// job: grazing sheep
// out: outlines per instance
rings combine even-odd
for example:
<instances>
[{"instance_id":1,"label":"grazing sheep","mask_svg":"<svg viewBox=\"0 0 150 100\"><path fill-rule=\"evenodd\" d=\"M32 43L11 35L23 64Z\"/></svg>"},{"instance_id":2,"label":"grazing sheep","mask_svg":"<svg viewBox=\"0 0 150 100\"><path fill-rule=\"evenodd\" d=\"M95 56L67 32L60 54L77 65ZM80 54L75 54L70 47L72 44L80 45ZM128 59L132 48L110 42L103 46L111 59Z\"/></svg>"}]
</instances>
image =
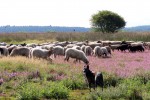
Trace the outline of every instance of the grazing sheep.
<instances>
[{"instance_id":1,"label":"grazing sheep","mask_svg":"<svg viewBox=\"0 0 150 100\"><path fill-rule=\"evenodd\" d=\"M143 46L143 42L134 42L129 44L132 46L139 46L137 45Z\"/></svg>"},{"instance_id":2,"label":"grazing sheep","mask_svg":"<svg viewBox=\"0 0 150 100\"><path fill-rule=\"evenodd\" d=\"M85 52L85 45L82 45L81 48L82 51Z\"/></svg>"},{"instance_id":3,"label":"grazing sheep","mask_svg":"<svg viewBox=\"0 0 150 100\"><path fill-rule=\"evenodd\" d=\"M8 43L2 42L0 42L0 46L6 46L7 44Z\"/></svg>"},{"instance_id":4,"label":"grazing sheep","mask_svg":"<svg viewBox=\"0 0 150 100\"><path fill-rule=\"evenodd\" d=\"M51 50L41 49L35 48L31 50L31 57L32 59L36 57L36 58L40 58L48 60L52 60L51 61L53 60L49 57L51 56L53 51Z\"/></svg>"},{"instance_id":5,"label":"grazing sheep","mask_svg":"<svg viewBox=\"0 0 150 100\"><path fill-rule=\"evenodd\" d=\"M57 41L56 46L60 46L64 47L68 45L70 43L67 41L63 41L65 42L58 42Z\"/></svg>"},{"instance_id":6,"label":"grazing sheep","mask_svg":"<svg viewBox=\"0 0 150 100\"><path fill-rule=\"evenodd\" d=\"M77 59L75 60L80 60L84 62L86 64L90 63L89 62L84 52L83 51L72 48L68 48L65 52L65 59L63 59L68 61L70 57L73 58Z\"/></svg>"},{"instance_id":7,"label":"grazing sheep","mask_svg":"<svg viewBox=\"0 0 150 100\"><path fill-rule=\"evenodd\" d=\"M101 57L101 56L106 57L108 56L108 52L106 47L102 47L96 46L93 51L94 52L94 56Z\"/></svg>"},{"instance_id":8,"label":"grazing sheep","mask_svg":"<svg viewBox=\"0 0 150 100\"><path fill-rule=\"evenodd\" d=\"M8 56L9 54L9 53L8 49L4 46L0 46L0 49L1 55Z\"/></svg>"},{"instance_id":9,"label":"grazing sheep","mask_svg":"<svg viewBox=\"0 0 150 100\"><path fill-rule=\"evenodd\" d=\"M109 46L105 46L109 54L111 55L111 47Z\"/></svg>"},{"instance_id":10,"label":"grazing sheep","mask_svg":"<svg viewBox=\"0 0 150 100\"><path fill-rule=\"evenodd\" d=\"M118 51L120 50L123 51L128 50L128 46L130 45L127 44L123 44L117 47Z\"/></svg>"},{"instance_id":11,"label":"grazing sheep","mask_svg":"<svg viewBox=\"0 0 150 100\"><path fill-rule=\"evenodd\" d=\"M98 46L96 46L93 51L95 57L99 57L102 56L102 52L104 52L100 49L102 48Z\"/></svg>"},{"instance_id":12,"label":"grazing sheep","mask_svg":"<svg viewBox=\"0 0 150 100\"><path fill-rule=\"evenodd\" d=\"M32 43L30 44L25 45L28 47L30 47L35 48L37 45L38 44Z\"/></svg>"},{"instance_id":13,"label":"grazing sheep","mask_svg":"<svg viewBox=\"0 0 150 100\"><path fill-rule=\"evenodd\" d=\"M72 48L76 49L81 50L81 47L79 46L73 46Z\"/></svg>"},{"instance_id":14,"label":"grazing sheep","mask_svg":"<svg viewBox=\"0 0 150 100\"><path fill-rule=\"evenodd\" d=\"M86 56L91 56L93 52L92 48L89 46L85 46L84 53L85 51Z\"/></svg>"},{"instance_id":15,"label":"grazing sheep","mask_svg":"<svg viewBox=\"0 0 150 100\"><path fill-rule=\"evenodd\" d=\"M101 41L103 46L108 46L112 43L110 41Z\"/></svg>"},{"instance_id":16,"label":"grazing sheep","mask_svg":"<svg viewBox=\"0 0 150 100\"><path fill-rule=\"evenodd\" d=\"M15 48L14 48L10 54L10 56L25 56L29 58L30 56L30 49L26 47L17 47Z\"/></svg>"},{"instance_id":17,"label":"grazing sheep","mask_svg":"<svg viewBox=\"0 0 150 100\"><path fill-rule=\"evenodd\" d=\"M93 49L97 46L102 47L102 43L96 43L92 42L87 45L89 46Z\"/></svg>"},{"instance_id":18,"label":"grazing sheep","mask_svg":"<svg viewBox=\"0 0 150 100\"><path fill-rule=\"evenodd\" d=\"M112 51L113 51L119 47L120 46L122 45L119 44L117 45L109 45Z\"/></svg>"},{"instance_id":19,"label":"grazing sheep","mask_svg":"<svg viewBox=\"0 0 150 100\"><path fill-rule=\"evenodd\" d=\"M117 45L122 43L122 41L110 41L110 44L113 45Z\"/></svg>"},{"instance_id":20,"label":"grazing sheep","mask_svg":"<svg viewBox=\"0 0 150 100\"><path fill-rule=\"evenodd\" d=\"M83 73L85 77L86 81L88 84L90 91L91 91L92 86L94 89L94 91L96 87L99 86L102 88L102 92L103 90L104 83L103 78L103 77L102 73L98 72L95 76L95 72L94 74L89 68L89 65L85 65L87 66L84 66Z\"/></svg>"},{"instance_id":21,"label":"grazing sheep","mask_svg":"<svg viewBox=\"0 0 150 100\"><path fill-rule=\"evenodd\" d=\"M102 47L100 48L102 51L102 56L107 57L108 55L108 51L106 47Z\"/></svg>"},{"instance_id":22,"label":"grazing sheep","mask_svg":"<svg viewBox=\"0 0 150 100\"><path fill-rule=\"evenodd\" d=\"M54 48L53 46L53 52L55 59L57 55L62 55L63 57L65 52L64 51L64 47L59 46L55 46Z\"/></svg>"},{"instance_id":23,"label":"grazing sheep","mask_svg":"<svg viewBox=\"0 0 150 100\"><path fill-rule=\"evenodd\" d=\"M7 47L10 55L10 53L11 53L13 49L17 47L16 45L12 45L8 47Z\"/></svg>"},{"instance_id":24,"label":"grazing sheep","mask_svg":"<svg viewBox=\"0 0 150 100\"><path fill-rule=\"evenodd\" d=\"M150 49L150 42L146 42L144 43L145 49L146 47L149 51Z\"/></svg>"},{"instance_id":25,"label":"grazing sheep","mask_svg":"<svg viewBox=\"0 0 150 100\"><path fill-rule=\"evenodd\" d=\"M138 51L143 52L145 50L144 47L145 46L139 45L133 45L135 46L130 45L129 48L129 52L134 52Z\"/></svg>"},{"instance_id":26,"label":"grazing sheep","mask_svg":"<svg viewBox=\"0 0 150 100\"><path fill-rule=\"evenodd\" d=\"M53 46L55 45L52 44L50 45L44 45L40 48L49 50L53 49Z\"/></svg>"}]
</instances>

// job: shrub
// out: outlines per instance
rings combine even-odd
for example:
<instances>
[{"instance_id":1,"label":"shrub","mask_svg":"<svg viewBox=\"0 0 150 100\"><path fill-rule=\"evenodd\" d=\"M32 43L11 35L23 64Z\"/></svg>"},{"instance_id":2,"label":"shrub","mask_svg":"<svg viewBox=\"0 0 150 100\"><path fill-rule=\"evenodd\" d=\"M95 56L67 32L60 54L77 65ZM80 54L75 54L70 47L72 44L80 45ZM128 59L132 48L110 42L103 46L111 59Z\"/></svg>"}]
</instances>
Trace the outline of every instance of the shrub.
<instances>
[{"instance_id":1,"label":"shrub","mask_svg":"<svg viewBox=\"0 0 150 100\"><path fill-rule=\"evenodd\" d=\"M32 99L36 100L40 99L42 96L42 90L41 86L38 85L40 84L29 83L27 84L23 84L25 85L21 86L21 89L19 91L19 97L18 98L22 100L34 100Z\"/></svg>"},{"instance_id":2,"label":"shrub","mask_svg":"<svg viewBox=\"0 0 150 100\"><path fill-rule=\"evenodd\" d=\"M69 96L69 92L68 88L66 88L63 84L54 82L50 82L52 83L49 83L47 87L44 88L43 97L49 99L67 99Z\"/></svg>"},{"instance_id":3,"label":"shrub","mask_svg":"<svg viewBox=\"0 0 150 100\"><path fill-rule=\"evenodd\" d=\"M104 87L106 87L111 86L116 87L122 79L123 78L121 78L116 75L112 74L104 73L103 77L104 75Z\"/></svg>"}]
</instances>

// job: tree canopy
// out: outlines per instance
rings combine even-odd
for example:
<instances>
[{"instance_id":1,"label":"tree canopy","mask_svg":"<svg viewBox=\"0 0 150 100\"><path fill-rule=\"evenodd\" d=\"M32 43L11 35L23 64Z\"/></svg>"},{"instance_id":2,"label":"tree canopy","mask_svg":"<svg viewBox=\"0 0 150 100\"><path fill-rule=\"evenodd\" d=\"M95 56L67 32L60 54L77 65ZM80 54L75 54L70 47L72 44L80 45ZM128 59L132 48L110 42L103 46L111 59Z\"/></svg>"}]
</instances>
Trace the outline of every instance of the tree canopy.
<instances>
[{"instance_id":1,"label":"tree canopy","mask_svg":"<svg viewBox=\"0 0 150 100\"><path fill-rule=\"evenodd\" d=\"M102 11L100 11L96 14L92 15L92 19L91 20L93 29L95 30L93 31L100 31L104 33L106 32L107 33L112 33L116 32L120 29L124 27L126 23L124 19L119 15L116 13L110 11L104 10Z\"/></svg>"}]
</instances>

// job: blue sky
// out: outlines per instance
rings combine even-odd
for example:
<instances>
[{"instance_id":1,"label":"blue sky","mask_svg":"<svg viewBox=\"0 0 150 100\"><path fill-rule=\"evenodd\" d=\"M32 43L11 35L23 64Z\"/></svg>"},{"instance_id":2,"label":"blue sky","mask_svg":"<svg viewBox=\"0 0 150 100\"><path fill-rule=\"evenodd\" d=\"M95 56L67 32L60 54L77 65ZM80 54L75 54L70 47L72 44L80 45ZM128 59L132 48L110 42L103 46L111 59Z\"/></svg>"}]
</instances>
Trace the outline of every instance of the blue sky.
<instances>
[{"instance_id":1,"label":"blue sky","mask_svg":"<svg viewBox=\"0 0 150 100\"><path fill-rule=\"evenodd\" d=\"M25 26L32 25L45 26L49 25L56 26L73 26L86 27L90 27L91 25L90 20L92 15L102 10L109 10L114 12L117 13L124 18L126 22L127 22L126 27L136 26L143 25L150 25L150 8L149 3L150 5L150 0L0 0L0 26L9 25L14 26L12 25L19 26Z\"/></svg>"}]
</instances>

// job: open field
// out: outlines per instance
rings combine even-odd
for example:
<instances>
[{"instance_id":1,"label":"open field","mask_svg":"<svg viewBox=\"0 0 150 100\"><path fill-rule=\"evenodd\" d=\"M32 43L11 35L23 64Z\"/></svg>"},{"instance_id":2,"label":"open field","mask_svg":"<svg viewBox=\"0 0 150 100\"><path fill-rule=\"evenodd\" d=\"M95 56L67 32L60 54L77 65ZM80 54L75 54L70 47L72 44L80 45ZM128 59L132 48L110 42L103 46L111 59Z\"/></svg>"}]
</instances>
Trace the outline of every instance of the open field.
<instances>
[{"instance_id":1,"label":"open field","mask_svg":"<svg viewBox=\"0 0 150 100\"><path fill-rule=\"evenodd\" d=\"M45 42L60 41L83 41L88 40L92 41L103 40L114 40L112 41L116 40L123 41L121 40L132 41L146 41L144 42L150 41L150 32L120 32L112 34L105 34L97 32L97 33L90 32L84 33L75 33L77 32L69 33L62 33L51 32L47 33L13 33L5 34L7 33L2 34L1 32L0 36L0 40L1 42L14 43L41 43Z\"/></svg>"},{"instance_id":2,"label":"open field","mask_svg":"<svg viewBox=\"0 0 150 100\"><path fill-rule=\"evenodd\" d=\"M150 56L150 51L147 50L144 52L131 53L127 52L117 52L119 51L112 52L112 56L109 58L104 58L88 57L90 64L90 69L95 72L101 71L104 75L104 89L103 93L99 87L97 91L92 90L92 92L89 91L85 82L84 77L82 72L84 64L82 62L78 63L74 63L72 59L68 62L64 61L64 57L62 56L53 59L53 63L48 62L44 60L33 59L34 60L23 57L4 57L0 58L0 71L1 69L0 78L0 94L1 98L6 99L10 98L11 99L61 99L86 100L108 100L112 99L117 100L115 99L128 100L150 100L150 62L149 63Z\"/></svg>"},{"instance_id":3,"label":"open field","mask_svg":"<svg viewBox=\"0 0 150 100\"><path fill-rule=\"evenodd\" d=\"M52 57L53 61L51 62L41 59L32 59L24 57L14 57L6 56L8 57L0 56L0 99L18 99L25 100L52 99L85 100L150 100L150 50L146 49L143 53L138 51L134 53L128 52L123 52L115 50L110 57L106 58L99 58L92 56L88 56L90 68L93 72L102 72L104 77L104 91L102 92L100 88L94 91L90 92L88 88L87 84L83 75L83 69L84 63L80 62L74 63L73 59L68 60L70 62L64 61L64 56L59 56L55 58ZM16 44L25 43L41 43L57 41L83 41L88 40L92 41L103 40L118 40L139 41L143 41L145 42L150 41L150 32L144 33L132 33L122 32L113 34L91 33L58 33L52 32L50 33L20 33L4 34L0 34L0 41L3 42Z\"/></svg>"}]
</instances>

